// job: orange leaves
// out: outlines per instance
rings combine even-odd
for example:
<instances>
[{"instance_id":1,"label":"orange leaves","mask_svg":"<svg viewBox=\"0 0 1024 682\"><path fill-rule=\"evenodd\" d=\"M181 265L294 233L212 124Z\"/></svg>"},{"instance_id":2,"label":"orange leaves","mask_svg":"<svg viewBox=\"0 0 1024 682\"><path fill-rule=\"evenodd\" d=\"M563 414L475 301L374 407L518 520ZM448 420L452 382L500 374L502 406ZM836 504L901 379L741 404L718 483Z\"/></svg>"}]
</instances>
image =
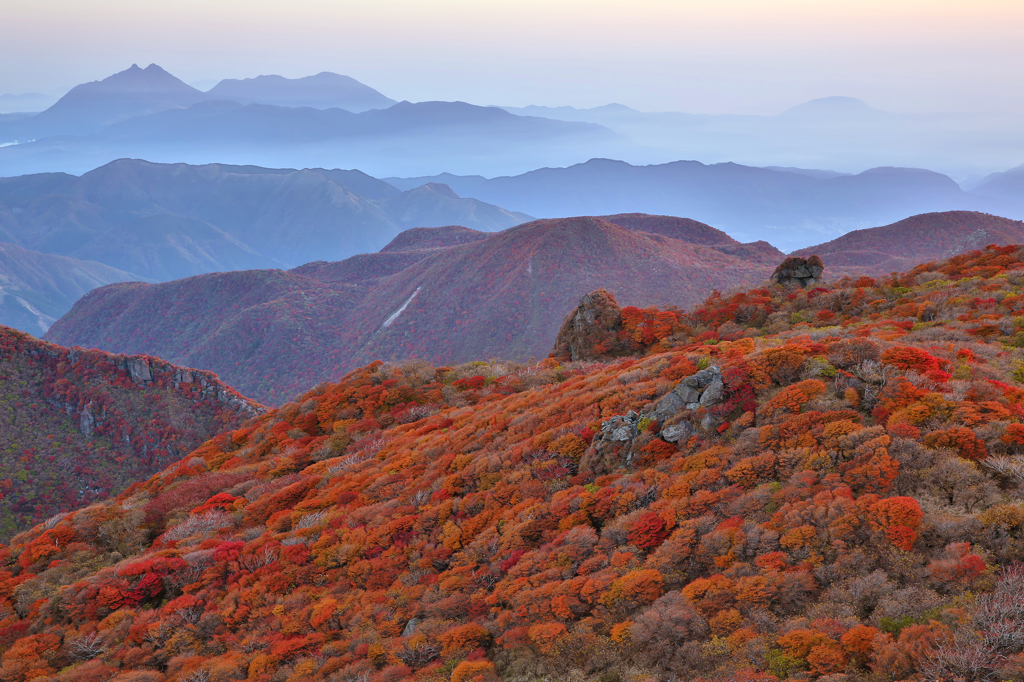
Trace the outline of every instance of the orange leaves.
<instances>
[{"instance_id":1,"label":"orange leaves","mask_svg":"<svg viewBox=\"0 0 1024 682\"><path fill-rule=\"evenodd\" d=\"M887 382L879 396L878 403L871 413L880 422L885 422L893 412L901 408L906 407L926 396L927 392L913 385L903 377L895 377Z\"/></svg>"},{"instance_id":2,"label":"orange leaves","mask_svg":"<svg viewBox=\"0 0 1024 682\"><path fill-rule=\"evenodd\" d=\"M643 569L630 572L618 579L613 581L609 587L599 599L600 603L608 607L631 609L640 605L652 603L662 594L664 580L659 571L651 569Z\"/></svg>"},{"instance_id":3,"label":"orange leaves","mask_svg":"<svg viewBox=\"0 0 1024 682\"><path fill-rule=\"evenodd\" d=\"M467 682L497 679L486 650L493 643L511 670L595 656L595 647L630 658L629 665L697 678L715 673L696 668L712 659L730 669L778 648L791 676L916 674L942 627L909 625L897 638L864 624L882 621L926 585L960 609L941 618L969 622L973 600L956 598L983 585L985 559L1002 565L1022 558L1018 490L999 479L1007 503L971 516L951 509L933 529L924 530L923 498L938 504L922 439L935 447L968 449L982 437L1000 453L1024 451L1022 392L985 378L1013 359L978 348L972 382L944 382L927 373L956 352L956 342L915 350L912 340L895 347L878 335L890 329L892 297L876 292L876 319L844 309L856 294L835 289L799 297L778 321L797 310L805 322L827 307L847 338L741 336L744 320L735 317L720 333L730 340L670 348L682 335L665 338L657 354L611 362L495 367L483 364L438 370L380 365L299 399L261 423L208 443L201 454L223 469L206 473L195 457L123 498L24 537L9 552L39 571L67 572L73 552L91 550L100 525L149 503L152 513L139 532L158 533L191 510L217 510L235 521L208 533L174 541L166 534L155 547L63 591L58 609L47 599L30 600L39 581L25 571L0 581L0 651L42 623L65 637L91 631L113 607L135 619L124 647L115 643L99 658L122 661L125 672L179 658L205 645L196 632L217 629L212 641L228 650L186 658L226 679L247 673L264 682L280 670L282 678L372 677L383 682L451 676ZM602 446L602 421L631 410L650 420L650 406L698 363L720 364L727 391L724 401L698 414L681 411L665 420L691 419L693 433L670 446L651 422L629 443L618 443L598 475L579 463ZM849 588L858 619L818 617L832 609L826 602ZM626 323L641 342L654 329L646 311L626 310ZM60 552L48 553L61 525L76 529ZM936 546L969 532L973 545ZM167 609L125 608L161 598ZM737 679L771 679L766 671L737 674ZM689 653L727 651L745 661ZM990 474L981 466L964 465L980 479ZM901 463L924 476L898 476ZM723 315L734 302L710 301ZM705 413L717 421L705 430L698 423ZM103 621L103 632L117 632L116 620ZM330 424L334 435L309 435ZM900 497L885 497L897 482Z\"/></svg>"},{"instance_id":4,"label":"orange leaves","mask_svg":"<svg viewBox=\"0 0 1024 682\"><path fill-rule=\"evenodd\" d=\"M441 634L440 639L444 653L467 651L487 646L491 640L491 634L480 625L472 623L454 627Z\"/></svg>"},{"instance_id":5,"label":"orange leaves","mask_svg":"<svg viewBox=\"0 0 1024 682\"><path fill-rule=\"evenodd\" d=\"M841 636L840 641L850 658L863 666L870 660L874 650L876 637L880 634L878 629L869 626L857 624Z\"/></svg>"},{"instance_id":6,"label":"orange leaves","mask_svg":"<svg viewBox=\"0 0 1024 682\"><path fill-rule=\"evenodd\" d=\"M668 337L680 328L680 318L678 314L672 311L659 311L655 306L644 310L629 306L621 309L622 328L625 335L635 343L649 346Z\"/></svg>"},{"instance_id":7,"label":"orange leaves","mask_svg":"<svg viewBox=\"0 0 1024 682\"><path fill-rule=\"evenodd\" d=\"M690 603L694 604L703 615L707 617L724 608L731 606L735 599L734 589L735 585L734 581L721 574L715 574L707 578L697 578L681 589L681 593Z\"/></svg>"},{"instance_id":8,"label":"orange leaves","mask_svg":"<svg viewBox=\"0 0 1024 682\"><path fill-rule=\"evenodd\" d=\"M817 535L815 526L805 524L797 527L788 529L780 538L780 544L783 548L792 552L805 547L809 547L814 541Z\"/></svg>"},{"instance_id":9,"label":"orange leaves","mask_svg":"<svg viewBox=\"0 0 1024 682\"><path fill-rule=\"evenodd\" d=\"M733 467L723 473L731 482L748 488L753 487L763 481L774 479L775 466L777 458L772 452L744 458Z\"/></svg>"},{"instance_id":10,"label":"orange leaves","mask_svg":"<svg viewBox=\"0 0 1024 682\"><path fill-rule=\"evenodd\" d=\"M112 585L103 585L99 590L96 599L98 604L110 610L115 610L121 607L125 601L124 594L116 587Z\"/></svg>"},{"instance_id":11,"label":"orange leaves","mask_svg":"<svg viewBox=\"0 0 1024 682\"><path fill-rule=\"evenodd\" d=\"M271 656L282 658L293 656L305 650L309 650L323 642L324 636L318 633L308 635L288 637L272 643L270 649Z\"/></svg>"},{"instance_id":12,"label":"orange leaves","mask_svg":"<svg viewBox=\"0 0 1024 682\"><path fill-rule=\"evenodd\" d=\"M555 655L558 642L567 635L567 631L565 625L561 623L541 623L530 627L528 631L528 638L531 644L541 653L547 655Z\"/></svg>"},{"instance_id":13,"label":"orange leaves","mask_svg":"<svg viewBox=\"0 0 1024 682\"><path fill-rule=\"evenodd\" d=\"M20 673L15 679L30 679L40 677L52 671L50 667L50 661L56 658L57 651L61 644L61 638L53 634L44 633L32 635L19 639L2 655L3 667L11 672Z\"/></svg>"},{"instance_id":14,"label":"orange leaves","mask_svg":"<svg viewBox=\"0 0 1024 682\"><path fill-rule=\"evenodd\" d=\"M1024 424L1015 423L1008 424L1000 440L1008 446L1014 452L1020 452L1024 447Z\"/></svg>"},{"instance_id":15,"label":"orange leaves","mask_svg":"<svg viewBox=\"0 0 1024 682\"><path fill-rule=\"evenodd\" d=\"M61 552L61 546L66 547L75 537L75 530L64 523L43 532L31 542L27 546L19 558L19 565L23 568L29 568L34 564Z\"/></svg>"},{"instance_id":16,"label":"orange leaves","mask_svg":"<svg viewBox=\"0 0 1024 682\"><path fill-rule=\"evenodd\" d=\"M735 588L736 601L759 608L767 608L775 597L781 585L781 581L778 576L769 574L744 577L737 580Z\"/></svg>"},{"instance_id":17,"label":"orange leaves","mask_svg":"<svg viewBox=\"0 0 1024 682\"><path fill-rule=\"evenodd\" d=\"M924 436L923 443L931 448L951 448L957 450L958 454L965 459L976 460L985 458L988 454L987 446L971 429L964 427L955 427L945 430L934 431Z\"/></svg>"},{"instance_id":18,"label":"orange leaves","mask_svg":"<svg viewBox=\"0 0 1024 682\"><path fill-rule=\"evenodd\" d=\"M841 672L847 664L846 654L842 647L832 638L820 632L806 629L797 629L789 632L778 639L778 643L786 654L796 659L806 661L813 673L819 675Z\"/></svg>"},{"instance_id":19,"label":"orange leaves","mask_svg":"<svg viewBox=\"0 0 1024 682\"><path fill-rule=\"evenodd\" d=\"M253 523L263 523L272 515L279 512L289 510L312 490L320 480L316 477L306 477L286 486L276 492L262 496L252 503L245 507L246 518L251 519Z\"/></svg>"},{"instance_id":20,"label":"orange leaves","mask_svg":"<svg viewBox=\"0 0 1024 682\"><path fill-rule=\"evenodd\" d=\"M874 525L881 528L888 528L894 526L904 526L913 530L919 526L923 518L923 513L917 500L910 497L900 496L881 499L867 507L868 520Z\"/></svg>"},{"instance_id":21,"label":"orange leaves","mask_svg":"<svg viewBox=\"0 0 1024 682\"><path fill-rule=\"evenodd\" d=\"M892 497L880 500L870 505L867 509L867 515L870 523L876 528L883 530L890 541L895 546L906 551L910 551L917 536L915 532L924 517L918 502L914 498L906 497Z\"/></svg>"},{"instance_id":22,"label":"orange leaves","mask_svg":"<svg viewBox=\"0 0 1024 682\"><path fill-rule=\"evenodd\" d=\"M772 422L782 419L791 414L798 414L806 403L823 394L827 388L821 380L809 379L784 388L758 410L760 418L767 422Z\"/></svg>"},{"instance_id":23,"label":"orange leaves","mask_svg":"<svg viewBox=\"0 0 1024 682\"><path fill-rule=\"evenodd\" d=\"M494 664L487 660L468 660L460 662L452 671L450 682L470 682L476 680L480 680L480 682L490 682L498 679L495 670Z\"/></svg>"}]
</instances>

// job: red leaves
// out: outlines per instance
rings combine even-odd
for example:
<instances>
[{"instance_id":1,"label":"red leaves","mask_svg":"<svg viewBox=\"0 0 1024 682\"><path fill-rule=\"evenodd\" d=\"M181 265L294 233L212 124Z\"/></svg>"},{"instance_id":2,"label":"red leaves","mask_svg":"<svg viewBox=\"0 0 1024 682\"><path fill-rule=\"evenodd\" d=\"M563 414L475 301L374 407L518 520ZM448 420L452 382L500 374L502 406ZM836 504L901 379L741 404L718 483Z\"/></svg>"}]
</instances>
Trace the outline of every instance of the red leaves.
<instances>
[{"instance_id":1,"label":"red leaves","mask_svg":"<svg viewBox=\"0 0 1024 682\"><path fill-rule=\"evenodd\" d=\"M665 522L656 512L646 512L637 519L632 526L627 536L630 543L641 549L649 550L658 547L669 535Z\"/></svg>"},{"instance_id":2,"label":"red leaves","mask_svg":"<svg viewBox=\"0 0 1024 682\"><path fill-rule=\"evenodd\" d=\"M881 353L881 362L898 368L902 370L912 370L921 373L942 370L948 363L937 358L922 349L911 346L892 346Z\"/></svg>"},{"instance_id":3,"label":"red leaves","mask_svg":"<svg viewBox=\"0 0 1024 682\"><path fill-rule=\"evenodd\" d=\"M251 519L253 523L265 523L273 514L290 509L296 505L320 480L315 477L305 477L273 493L264 495L245 507L246 518Z\"/></svg>"},{"instance_id":4,"label":"red leaves","mask_svg":"<svg viewBox=\"0 0 1024 682\"><path fill-rule=\"evenodd\" d=\"M163 576L183 570L187 567L188 563L178 557L152 557L126 565L117 571L118 576L129 577L151 573L159 576Z\"/></svg>"},{"instance_id":5,"label":"red leaves","mask_svg":"<svg viewBox=\"0 0 1024 682\"><path fill-rule=\"evenodd\" d=\"M222 510L226 511L231 509L233 504L240 498L231 495L225 492L221 492L213 496L202 505L191 510L191 514L200 514L206 511L215 510Z\"/></svg>"},{"instance_id":6,"label":"red leaves","mask_svg":"<svg viewBox=\"0 0 1024 682\"><path fill-rule=\"evenodd\" d=\"M271 643L270 652L272 655L280 657L288 657L317 646L323 642L324 636L318 632L310 635L288 637Z\"/></svg>"},{"instance_id":7,"label":"red leaves","mask_svg":"<svg viewBox=\"0 0 1024 682\"><path fill-rule=\"evenodd\" d=\"M453 386L462 390L477 390L483 388L486 382L486 378L482 375L475 375L477 376L468 377L454 381Z\"/></svg>"},{"instance_id":8,"label":"red leaves","mask_svg":"<svg viewBox=\"0 0 1024 682\"><path fill-rule=\"evenodd\" d=\"M970 543L963 542L949 544L941 557L930 562L926 567L930 579L939 583L950 583L955 585L968 584L984 572L986 567L983 559L970 551L971 547Z\"/></svg>"}]
</instances>

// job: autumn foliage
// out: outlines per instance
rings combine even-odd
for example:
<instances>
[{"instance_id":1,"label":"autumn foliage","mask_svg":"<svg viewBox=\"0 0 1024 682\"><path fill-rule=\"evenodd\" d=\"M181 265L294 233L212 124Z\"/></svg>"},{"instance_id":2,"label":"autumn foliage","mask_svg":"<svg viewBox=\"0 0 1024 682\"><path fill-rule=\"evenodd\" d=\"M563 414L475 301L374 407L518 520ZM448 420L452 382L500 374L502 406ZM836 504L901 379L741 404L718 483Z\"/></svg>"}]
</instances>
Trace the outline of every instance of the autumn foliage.
<instances>
[{"instance_id":1,"label":"autumn foliage","mask_svg":"<svg viewBox=\"0 0 1024 682\"><path fill-rule=\"evenodd\" d=\"M0 554L0 678L276 681L578 679L785 680L941 680L961 677L967 660L979 679L1022 680L1024 577L1024 464L1020 460L1024 398L1017 358L1015 285L1024 282L1016 249L977 252L880 284L851 280L807 291L772 288L718 296L683 317L686 327L631 356L605 361L479 362L456 366L373 363L216 437L109 501L86 507L20 534ZM719 368L720 395L658 412L681 380L713 366ZM888 313L921 297L936 303L935 317L923 324ZM963 331L978 322L997 326L1007 334L974 336ZM982 292L997 302L973 305Z\"/></svg>"}]
</instances>

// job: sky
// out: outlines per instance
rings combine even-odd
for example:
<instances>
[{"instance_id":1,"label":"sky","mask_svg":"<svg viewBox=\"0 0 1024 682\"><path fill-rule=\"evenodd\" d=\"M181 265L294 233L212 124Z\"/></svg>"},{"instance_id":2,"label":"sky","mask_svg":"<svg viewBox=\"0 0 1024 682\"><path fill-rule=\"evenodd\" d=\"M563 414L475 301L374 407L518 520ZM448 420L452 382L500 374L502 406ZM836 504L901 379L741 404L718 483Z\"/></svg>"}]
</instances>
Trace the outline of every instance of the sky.
<instances>
[{"instance_id":1,"label":"sky","mask_svg":"<svg viewBox=\"0 0 1024 682\"><path fill-rule=\"evenodd\" d=\"M461 100L481 104L591 107L616 101L646 111L773 114L809 99L837 95L857 97L880 109L903 112L974 111L1024 112L1024 0L536 0L276 0L5 0L1 14L4 38L0 43L0 93L57 92L84 81L98 80L133 64L156 63L187 82L207 90L221 78L242 78L273 73L295 78L327 70L349 75L398 100Z\"/></svg>"}]
</instances>

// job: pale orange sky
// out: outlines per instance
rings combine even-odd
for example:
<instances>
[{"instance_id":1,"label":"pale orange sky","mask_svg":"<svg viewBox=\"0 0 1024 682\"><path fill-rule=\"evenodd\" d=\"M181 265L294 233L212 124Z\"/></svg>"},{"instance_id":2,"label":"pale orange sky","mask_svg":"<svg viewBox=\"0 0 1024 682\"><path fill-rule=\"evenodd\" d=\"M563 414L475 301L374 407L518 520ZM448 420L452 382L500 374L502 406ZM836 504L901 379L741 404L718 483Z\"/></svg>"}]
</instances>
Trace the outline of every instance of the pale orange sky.
<instances>
[{"instance_id":1,"label":"pale orange sky","mask_svg":"<svg viewBox=\"0 0 1024 682\"><path fill-rule=\"evenodd\" d=\"M642 109L698 112L773 113L814 97L847 94L892 111L1024 110L1024 0L711 0L693 1L529 0L494 2L486 0L294 0L287 2L260 0L152 0L5 0L0 15L0 93L50 90L104 77L134 63L157 63L188 82L209 88L217 79L273 73L294 77L328 70L350 75L399 100L458 99L480 104L593 106L615 101Z\"/></svg>"}]
</instances>

